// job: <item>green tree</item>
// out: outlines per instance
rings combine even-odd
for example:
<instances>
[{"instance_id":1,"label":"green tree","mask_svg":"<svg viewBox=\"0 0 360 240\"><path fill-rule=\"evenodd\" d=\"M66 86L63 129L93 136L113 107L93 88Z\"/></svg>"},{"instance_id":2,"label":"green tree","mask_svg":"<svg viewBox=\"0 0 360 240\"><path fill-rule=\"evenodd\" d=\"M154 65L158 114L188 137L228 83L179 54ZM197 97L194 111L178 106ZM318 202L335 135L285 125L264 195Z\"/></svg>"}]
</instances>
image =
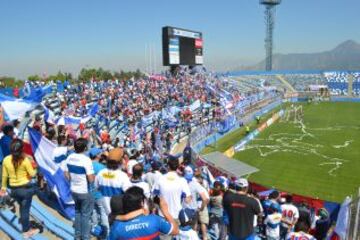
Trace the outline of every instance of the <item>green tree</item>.
<instances>
[{"instance_id":1,"label":"green tree","mask_svg":"<svg viewBox=\"0 0 360 240\"><path fill-rule=\"evenodd\" d=\"M68 79L68 75L67 73L63 73L60 71L55 75L51 75L47 78L47 82L52 81L57 82L59 79L62 83L63 82L66 80L71 80L69 79ZM70 76L71 78L71 73Z\"/></svg>"},{"instance_id":2,"label":"green tree","mask_svg":"<svg viewBox=\"0 0 360 240\"><path fill-rule=\"evenodd\" d=\"M79 80L84 81L88 81L92 79L94 77L98 77L96 76L97 74L97 70L94 68L89 69L83 68L83 70L82 68L78 77Z\"/></svg>"},{"instance_id":3,"label":"green tree","mask_svg":"<svg viewBox=\"0 0 360 240\"><path fill-rule=\"evenodd\" d=\"M41 79L42 78L38 75L30 75L29 77L28 75L28 80L31 81L40 81Z\"/></svg>"},{"instance_id":4,"label":"green tree","mask_svg":"<svg viewBox=\"0 0 360 240\"><path fill-rule=\"evenodd\" d=\"M5 77L0 77L0 87L12 87L10 88L18 87L22 87L24 85L24 81L15 79L14 77L10 77L4 76Z\"/></svg>"}]
</instances>

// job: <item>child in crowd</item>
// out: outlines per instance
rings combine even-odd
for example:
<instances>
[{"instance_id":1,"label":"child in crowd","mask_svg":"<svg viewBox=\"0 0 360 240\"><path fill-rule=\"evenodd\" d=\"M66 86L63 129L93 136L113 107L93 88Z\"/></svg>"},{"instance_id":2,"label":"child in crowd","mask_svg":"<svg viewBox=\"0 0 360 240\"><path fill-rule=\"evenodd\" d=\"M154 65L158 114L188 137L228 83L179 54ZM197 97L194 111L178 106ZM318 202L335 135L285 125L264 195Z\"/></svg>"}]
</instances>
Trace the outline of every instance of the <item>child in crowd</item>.
<instances>
[{"instance_id":1,"label":"child in crowd","mask_svg":"<svg viewBox=\"0 0 360 240\"><path fill-rule=\"evenodd\" d=\"M180 225L179 230L179 234L174 238L177 240L199 240L199 238L197 232L193 230L193 228L195 217L196 212L194 210L187 208L180 210L179 217Z\"/></svg>"},{"instance_id":2,"label":"child in crowd","mask_svg":"<svg viewBox=\"0 0 360 240\"><path fill-rule=\"evenodd\" d=\"M268 214L264 222L264 223L266 227L266 232L267 240L279 240L280 238L280 226L282 218L282 214L278 211L278 207L274 204L273 205L272 203L268 209Z\"/></svg>"}]
</instances>

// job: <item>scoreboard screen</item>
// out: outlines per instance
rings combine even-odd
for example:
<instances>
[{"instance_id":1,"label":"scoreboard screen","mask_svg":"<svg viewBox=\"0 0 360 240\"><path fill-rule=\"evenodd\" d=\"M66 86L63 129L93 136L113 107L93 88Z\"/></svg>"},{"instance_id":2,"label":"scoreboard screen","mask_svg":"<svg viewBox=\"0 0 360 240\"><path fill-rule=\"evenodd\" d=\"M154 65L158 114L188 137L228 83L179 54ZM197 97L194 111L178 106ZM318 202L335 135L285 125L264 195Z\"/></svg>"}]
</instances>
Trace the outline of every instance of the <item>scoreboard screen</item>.
<instances>
[{"instance_id":1,"label":"scoreboard screen","mask_svg":"<svg viewBox=\"0 0 360 240\"><path fill-rule=\"evenodd\" d=\"M163 66L189 65L191 66L196 65L203 65L203 41L202 34L203 33L174 27L167 26L162 28L163 62Z\"/></svg>"}]
</instances>

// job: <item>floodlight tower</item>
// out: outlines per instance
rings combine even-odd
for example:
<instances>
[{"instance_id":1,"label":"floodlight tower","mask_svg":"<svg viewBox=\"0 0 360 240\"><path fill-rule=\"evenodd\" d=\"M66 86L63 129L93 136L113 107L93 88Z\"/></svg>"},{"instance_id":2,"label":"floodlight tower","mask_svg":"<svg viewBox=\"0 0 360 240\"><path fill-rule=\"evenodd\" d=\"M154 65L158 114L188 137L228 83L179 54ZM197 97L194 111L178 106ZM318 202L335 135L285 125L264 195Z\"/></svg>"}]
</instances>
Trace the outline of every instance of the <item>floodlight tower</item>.
<instances>
[{"instance_id":1,"label":"floodlight tower","mask_svg":"<svg viewBox=\"0 0 360 240\"><path fill-rule=\"evenodd\" d=\"M260 4L264 5L265 7L265 14L266 34L265 42L266 56L265 62L266 66L266 71L271 71L272 69L272 61L273 41L273 33L275 21L275 14L276 6L280 4L282 0L260 0Z\"/></svg>"}]
</instances>

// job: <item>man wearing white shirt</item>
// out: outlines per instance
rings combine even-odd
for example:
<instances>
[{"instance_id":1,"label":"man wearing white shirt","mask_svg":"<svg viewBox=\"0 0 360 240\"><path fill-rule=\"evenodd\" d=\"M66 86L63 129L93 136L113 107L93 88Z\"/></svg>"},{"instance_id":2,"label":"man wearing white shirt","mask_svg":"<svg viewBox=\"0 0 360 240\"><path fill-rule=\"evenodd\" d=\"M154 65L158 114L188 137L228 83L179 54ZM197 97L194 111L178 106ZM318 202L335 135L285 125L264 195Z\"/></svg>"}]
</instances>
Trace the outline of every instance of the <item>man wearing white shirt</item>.
<instances>
[{"instance_id":1,"label":"man wearing white shirt","mask_svg":"<svg viewBox=\"0 0 360 240\"><path fill-rule=\"evenodd\" d=\"M128 188L135 186L139 187L144 190L143 191L146 198L149 199L150 197L150 188L148 183L142 180L143 171L143 167L142 164L138 163L139 164L134 165L132 169L132 176L130 180L126 186L124 188L125 192Z\"/></svg>"},{"instance_id":2,"label":"man wearing white shirt","mask_svg":"<svg viewBox=\"0 0 360 240\"><path fill-rule=\"evenodd\" d=\"M194 173L193 169L189 166L187 166L184 170L184 177L187 181L190 189L191 195L191 199L190 203L185 203L183 204L185 208L188 208L194 210L196 214L195 229L196 231L198 224L196 223L200 222L202 230L203 235L203 239L207 239L207 233L206 235L207 230L205 226L209 224L209 215L207 209L207 205L209 202L210 197L206 189L199 183L198 179L194 178Z\"/></svg>"},{"instance_id":3,"label":"man wearing white shirt","mask_svg":"<svg viewBox=\"0 0 360 240\"><path fill-rule=\"evenodd\" d=\"M190 189L186 181L183 177L179 176L176 171L179 166L179 159L172 159L168 161L169 172L161 177L154 186L154 194L165 200L168 205L171 216L176 220L178 220L179 213L182 208L182 203L184 198L186 203L190 203L191 199L191 194Z\"/></svg>"},{"instance_id":4,"label":"man wearing white shirt","mask_svg":"<svg viewBox=\"0 0 360 240\"><path fill-rule=\"evenodd\" d=\"M65 173L65 176L69 179L70 183L70 188L75 204L75 221L74 225L75 231L75 240L90 240L90 235L91 225L89 220L91 217L94 206L94 199L91 193L94 180L94 172L92 163L91 159L84 154L87 149L87 140L83 138L78 138L74 143L75 153L69 155L67 159L62 163L62 167Z\"/></svg>"},{"instance_id":5,"label":"man wearing white shirt","mask_svg":"<svg viewBox=\"0 0 360 240\"><path fill-rule=\"evenodd\" d=\"M194 178L194 173L193 169L189 166L186 166L184 170L184 178L186 179L190 189L191 195L191 199L190 203L184 203L184 208L187 208L195 210L195 212L199 212L197 211L202 210L205 208L209 201L209 196L206 189Z\"/></svg>"},{"instance_id":6,"label":"man wearing white shirt","mask_svg":"<svg viewBox=\"0 0 360 240\"><path fill-rule=\"evenodd\" d=\"M287 234L292 231L293 231L294 227L297 222L299 218L299 212L297 207L292 204L292 197L291 195L287 195L286 198L286 203L285 203L281 205L282 215L282 223L280 229L281 234L281 238L284 239Z\"/></svg>"},{"instance_id":7,"label":"man wearing white shirt","mask_svg":"<svg viewBox=\"0 0 360 240\"><path fill-rule=\"evenodd\" d=\"M95 182L95 186L101 193L104 198L104 207L107 214L111 214L110 203L111 197L114 196L123 194L125 191L125 187L129 185L129 179L126 173L123 172L120 168L124 154L123 149L119 148L113 148L109 153L107 157L107 161L106 168L102 170L96 175Z\"/></svg>"},{"instance_id":8,"label":"man wearing white shirt","mask_svg":"<svg viewBox=\"0 0 360 240\"><path fill-rule=\"evenodd\" d=\"M145 174L145 181L149 184L151 189L152 189L156 182L162 175L159 170L160 170L161 165L160 162L156 161L152 161L151 166L151 171Z\"/></svg>"},{"instance_id":9,"label":"man wearing white shirt","mask_svg":"<svg viewBox=\"0 0 360 240\"><path fill-rule=\"evenodd\" d=\"M264 223L266 227L266 234L267 240L279 240L280 238L280 225L282 217L282 213L278 212L279 209L273 204L269 207L269 213L266 218L264 222Z\"/></svg>"}]
</instances>

